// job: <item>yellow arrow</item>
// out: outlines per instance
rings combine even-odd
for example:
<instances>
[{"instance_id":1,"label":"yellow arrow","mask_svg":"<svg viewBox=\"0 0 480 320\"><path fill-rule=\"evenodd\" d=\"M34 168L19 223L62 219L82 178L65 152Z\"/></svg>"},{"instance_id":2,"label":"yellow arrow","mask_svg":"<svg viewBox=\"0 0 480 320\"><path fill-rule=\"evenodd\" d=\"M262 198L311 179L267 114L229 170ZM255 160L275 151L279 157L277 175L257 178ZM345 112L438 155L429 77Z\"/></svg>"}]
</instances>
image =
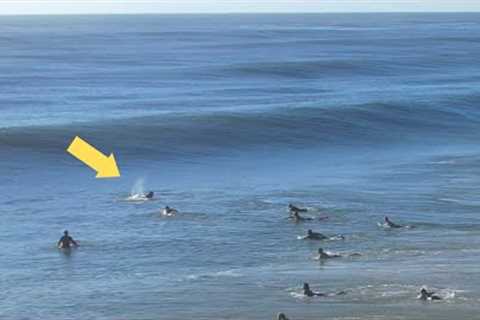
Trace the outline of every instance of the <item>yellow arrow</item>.
<instances>
[{"instance_id":1,"label":"yellow arrow","mask_svg":"<svg viewBox=\"0 0 480 320\"><path fill-rule=\"evenodd\" d=\"M102 153L82 139L80 137L76 136L70 145L67 149L69 153L90 167L97 172L96 178L109 178L120 177L120 173L114 157L113 153L108 157Z\"/></svg>"}]
</instances>

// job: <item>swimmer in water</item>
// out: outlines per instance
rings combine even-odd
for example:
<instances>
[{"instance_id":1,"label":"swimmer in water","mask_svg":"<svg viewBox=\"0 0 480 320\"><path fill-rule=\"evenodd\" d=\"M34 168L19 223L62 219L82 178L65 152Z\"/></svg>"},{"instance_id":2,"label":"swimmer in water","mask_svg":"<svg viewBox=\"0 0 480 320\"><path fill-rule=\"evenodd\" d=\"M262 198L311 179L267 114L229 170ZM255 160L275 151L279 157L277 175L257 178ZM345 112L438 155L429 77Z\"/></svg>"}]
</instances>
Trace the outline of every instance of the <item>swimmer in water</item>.
<instances>
[{"instance_id":1,"label":"swimmer in water","mask_svg":"<svg viewBox=\"0 0 480 320\"><path fill-rule=\"evenodd\" d=\"M329 238L320 233L314 232L310 229L307 231L307 235L303 238L305 239L312 240L324 240Z\"/></svg>"},{"instance_id":2,"label":"swimmer in water","mask_svg":"<svg viewBox=\"0 0 480 320\"><path fill-rule=\"evenodd\" d=\"M168 206L166 206L163 210L162 214L164 215L171 216L176 214L179 212L176 209L172 208L171 208Z\"/></svg>"},{"instance_id":3,"label":"swimmer in water","mask_svg":"<svg viewBox=\"0 0 480 320\"><path fill-rule=\"evenodd\" d=\"M386 225L391 228L401 228L404 226L396 224L391 221L386 215L384 219L385 221L385 225Z\"/></svg>"},{"instance_id":4,"label":"swimmer in water","mask_svg":"<svg viewBox=\"0 0 480 320\"><path fill-rule=\"evenodd\" d=\"M290 213L294 213L297 212L297 213L301 212L305 212L309 211L305 208L299 208L291 204L288 205Z\"/></svg>"},{"instance_id":5,"label":"swimmer in water","mask_svg":"<svg viewBox=\"0 0 480 320\"><path fill-rule=\"evenodd\" d=\"M345 240L345 237L342 235L337 235L330 237L328 237L320 233L314 232L310 229L307 231L307 235L303 237L299 237L299 239L308 240Z\"/></svg>"},{"instance_id":6,"label":"swimmer in water","mask_svg":"<svg viewBox=\"0 0 480 320\"><path fill-rule=\"evenodd\" d=\"M146 195L145 193L145 198L149 199L153 199L154 195L154 193L155 192L152 191L148 192Z\"/></svg>"},{"instance_id":7,"label":"swimmer in water","mask_svg":"<svg viewBox=\"0 0 480 320\"><path fill-rule=\"evenodd\" d=\"M78 246L78 243L70 236L67 230L66 231L65 229L64 234L60 239L57 244L57 247L61 249L67 249L71 248L72 245L76 247Z\"/></svg>"},{"instance_id":8,"label":"swimmer in water","mask_svg":"<svg viewBox=\"0 0 480 320\"><path fill-rule=\"evenodd\" d=\"M309 297L313 297L317 296L322 297L328 296L343 295L347 293L345 291L341 291L337 293L329 294L321 293L312 291L310 288L308 283L304 283L303 288L303 292L305 296Z\"/></svg>"},{"instance_id":9,"label":"swimmer in water","mask_svg":"<svg viewBox=\"0 0 480 320\"><path fill-rule=\"evenodd\" d=\"M343 255L339 254L332 254L325 252L323 248L319 248L318 251L318 256L315 257L314 260L322 260L334 258L339 258L344 257ZM347 257L359 257L362 255L358 253L354 253L352 254L348 254Z\"/></svg>"},{"instance_id":10,"label":"swimmer in water","mask_svg":"<svg viewBox=\"0 0 480 320\"><path fill-rule=\"evenodd\" d=\"M321 296L325 296L325 294L316 292L313 292L310 288L308 283L304 283L303 287L303 291L304 295L308 297Z\"/></svg>"},{"instance_id":11,"label":"swimmer in water","mask_svg":"<svg viewBox=\"0 0 480 320\"><path fill-rule=\"evenodd\" d=\"M424 288L422 288L418 297L418 299L422 300L423 301L440 300L442 300L442 298L434 294L436 293L432 292L429 292Z\"/></svg>"},{"instance_id":12,"label":"swimmer in water","mask_svg":"<svg viewBox=\"0 0 480 320\"><path fill-rule=\"evenodd\" d=\"M330 254L326 252L325 252L323 248L319 248L318 251L318 255L316 259L321 260L334 258L338 258L342 257L341 255L337 254Z\"/></svg>"},{"instance_id":13,"label":"swimmer in water","mask_svg":"<svg viewBox=\"0 0 480 320\"><path fill-rule=\"evenodd\" d=\"M277 320L289 320L289 318L283 313L279 313L277 316Z\"/></svg>"},{"instance_id":14,"label":"swimmer in water","mask_svg":"<svg viewBox=\"0 0 480 320\"><path fill-rule=\"evenodd\" d=\"M309 221L313 220L312 218L308 218L300 216L298 212L293 212L293 213L289 218L293 220L295 222Z\"/></svg>"}]
</instances>

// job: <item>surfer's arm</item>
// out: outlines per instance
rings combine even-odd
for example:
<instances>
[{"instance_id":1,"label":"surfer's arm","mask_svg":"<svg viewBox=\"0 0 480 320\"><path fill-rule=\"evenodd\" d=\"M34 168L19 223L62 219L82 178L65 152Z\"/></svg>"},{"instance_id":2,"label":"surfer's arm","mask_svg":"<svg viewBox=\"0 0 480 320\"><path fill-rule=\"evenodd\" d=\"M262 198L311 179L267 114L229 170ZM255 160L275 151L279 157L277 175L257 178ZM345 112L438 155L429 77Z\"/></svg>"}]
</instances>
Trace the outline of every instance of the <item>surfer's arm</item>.
<instances>
[{"instance_id":1,"label":"surfer's arm","mask_svg":"<svg viewBox=\"0 0 480 320\"><path fill-rule=\"evenodd\" d=\"M69 239L71 243L75 246L79 246L77 242L72 238Z\"/></svg>"}]
</instances>

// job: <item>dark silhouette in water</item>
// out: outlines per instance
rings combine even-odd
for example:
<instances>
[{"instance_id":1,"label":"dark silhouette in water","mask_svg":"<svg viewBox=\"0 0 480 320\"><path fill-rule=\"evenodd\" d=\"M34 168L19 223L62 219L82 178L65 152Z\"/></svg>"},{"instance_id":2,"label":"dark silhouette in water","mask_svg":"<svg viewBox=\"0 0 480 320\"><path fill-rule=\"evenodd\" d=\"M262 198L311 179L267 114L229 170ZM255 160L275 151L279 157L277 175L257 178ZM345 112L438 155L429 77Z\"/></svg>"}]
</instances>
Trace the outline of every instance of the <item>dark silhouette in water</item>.
<instances>
[{"instance_id":1,"label":"dark silhouette in water","mask_svg":"<svg viewBox=\"0 0 480 320\"><path fill-rule=\"evenodd\" d=\"M321 297L339 295L343 295L347 293L345 291L341 291L337 293L329 294L321 293L312 291L310 288L308 283L304 283L303 288L303 292L305 296L310 297L318 296Z\"/></svg>"},{"instance_id":2,"label":"dark silhouette in water","mask_svg":"<svg viewBox=\"0 0 480 320\"><path fill-rule=\"evenodd\" d=\"M310 229L307 231L307 235L300 239L309 240L345 240L345 237L342 235L337 235L330 237L324 235L320 233L314 232Z\"/></svg>"},{"instance_id":3,"label":"dark silhouette in water","mask_svg":"<svg viewBox=\"0 0 480 320\"><path fill-rule=\"evenodd\" d=\"M295 222L310 221L314 219L308 217L304 217L300 216L298 212L293 212L293 213L289 218L293 220Z\"/></svg>"},{"instance_id":4,"label":"dark silhouette in water","mask_svg":"<svg viewBox=\"0 0 480 320\"><path fill-rule=\"evenodd\" d=\"M72 245L76 247L78 246L78 243L70 236L69 235L68 230L65 230L63 235L58 242L57 245L58 248L65 249L71 248Z\"/></svg>"},{"instance_id":5,"label":"dark silhouette in water","mask_svg":"<svg viewBox=\"0 0 480 320\"><path fill-rule=\"evenodd\" d=\"M283 313L279 313L277 316L277 320L289 320L289 318Z\"/></svg>"},{"instance_id":6,"label":"dark silhouette in water","mask_svg":"<svg viewBox=\"0 0 480 320\"><path fill-rule=\"evenodd\" d=\"M303 212L307 212L308 210L304 208L301 208L297 207L290 203L288 206L288 208L290 212L290 214L298 213Z\"/></svg>"},{"instance_id":7,"label":"dark silhouette in water","mask_svg":"<svg viewBox=\"0 0 480 320\"><path fill-rule=\"evenodd\" d=\"M173 216L171 215L175 215L179 212L176 209L172 208L171 208L168 206L167 206L163 209L162 214L164 215Z\"/></svg>"},{"instance_id":8,"label":"dark silhouette in water","mask_svg":"<svg viewBox=\"0 0 480 320\"><path fill-rule=\"evenodd\" d=\"M298 212L296 213L305 212L309 211L305 208L299 208L291 204L288 205L290 213L293 213Z\"/></svg>"},{"instance_id":9,"label":"dark silhouette in water","mask_svg":"<svg viewBox=\"0 0 480 320\"><path fill-rule=\"evenodd\" d=\"M155 192L151 191L146 194L145 195L146 198L149 199L153 199L154 195L154 193Z\"/></svg>"},{"instance_id":10,"label":"dark silhouette in water","mask_svg":"<svg viewBox=\"0 0 480 320\"><path fill-rule=\"evenodd\" d=\"M385 216L384 219L384 223L377 222L378 226L385 228L396 229L404 228L405 229L414 229L415 227L416 226L408 225L402 225L392 222L388 216Z\"/></svg>"},{"instance_id":11,"label":"dark silhouette in water","mask_svg":"<svg viewBox=\"0 0 480 320\"><path fill-rule=\"evenodd\" d=\"M305 235L304 239L313 240L323 240L328 239L328 237L320 233L314 232L310 229L309 229L306 236Z\"/></svg>"},{"instance_id":12,"label":"dark silhouette in water","mask_svg":"<svg viewBox=\"0 0 480 320\"><path fill-rule=\"evenodd\" d=\"M321 260L335 258L339 258L344 257L343 255L339 254L330 254L326 252L325 252L323 248L319 248L318 251L318 255L316 258L317 260ZM358 257L362 255L358 253L352 253L354 254L349 254L346 256L351 257Z\"/></svg>"},{"instance_id":13,"label":"dark silhouette in water","mask_svg":"<svg viewBox=\"0 0 480 320\"><path fill-rule=\"evenodd\" d=\"M404 226L396 224L391 221L388 217L389 216L385 216L384 221L385 219L385 223L388 227L393 228L401 228Z\"/></svg>"},{"instance_id":14,"label":"dark silhouette in water","mask_svg":"<svg viewBox=\"0 0 480 320\"><path fill-rule=\"evenodd\" d=\"M442 298L434 294L436 293L432 292L428 292L425 288L422 288L418 297L418 299L425 301L438 300L442 300Z\"/></svg>"},{"instance_id":15,"label":"dark silhouette in water","mask_svg":"<svg viewBox=\"0 0 480 320\"><path fill-rule=\"evenodd\" d=\"M339 258L343 256L336 254L329 254L324 251L323 248L319 248L318 251L318 259L322 259Z\"/></svg>"},{"instance_id":16,"label":"dark silhouette in water","mask_svg":"<svg viewBox=\"0 0 480 320\"><path fill-rule=\"evenodd\" d=\"M313 292L310 288L308 283L304 283L303 287L303 291L304 295L309 297L320 296L325 296L325 294L316 292Z\"/></svg>"}]
</instances>

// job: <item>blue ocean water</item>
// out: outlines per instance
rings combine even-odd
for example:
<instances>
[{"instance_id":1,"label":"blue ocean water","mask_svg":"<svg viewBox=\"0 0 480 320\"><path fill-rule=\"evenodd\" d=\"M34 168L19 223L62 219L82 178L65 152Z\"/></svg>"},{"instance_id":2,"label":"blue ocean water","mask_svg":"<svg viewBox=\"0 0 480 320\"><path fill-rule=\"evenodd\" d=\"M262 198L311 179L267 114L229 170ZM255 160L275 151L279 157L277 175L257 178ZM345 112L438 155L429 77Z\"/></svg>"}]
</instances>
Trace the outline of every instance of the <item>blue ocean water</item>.
<instances>
[{"instance_id":1,"label":"blue ocean water","mask_svg":"<svg viewBox=\"0 0 480 320\"><path fill-rule=\"evenodd\" d=\"M480 14L450 14L177 15L74 16L0 16L0 319L270 319L282 311L292 319L479 319L480 171L479 125L480 121ZM114 152L123 176L117 180L95 180L95 174L64 151L77 134L107 153ZM329 220L295 224L286 219L288 202L310 208L308 216L329 216ZM363 256L320 263L311 259L319 247L342 253L360 252ZM315 243L296 239L309 229L328 234L344 234L346 240ZM66 255L54 246L65 228L81 243L79 248ZM347 291L345 296L306 299L299 296L303 282L322 292ZM427 305L415 299L422 284L438 292L446 299ZM415 229L385 230L376 225L386 214L399 223L415 225ZM133 190L154 190L158 199L146 202L125 201ZM166 204L181 211L176 217L162 217L160 211Z\"/></svg>"}]
</instances>

